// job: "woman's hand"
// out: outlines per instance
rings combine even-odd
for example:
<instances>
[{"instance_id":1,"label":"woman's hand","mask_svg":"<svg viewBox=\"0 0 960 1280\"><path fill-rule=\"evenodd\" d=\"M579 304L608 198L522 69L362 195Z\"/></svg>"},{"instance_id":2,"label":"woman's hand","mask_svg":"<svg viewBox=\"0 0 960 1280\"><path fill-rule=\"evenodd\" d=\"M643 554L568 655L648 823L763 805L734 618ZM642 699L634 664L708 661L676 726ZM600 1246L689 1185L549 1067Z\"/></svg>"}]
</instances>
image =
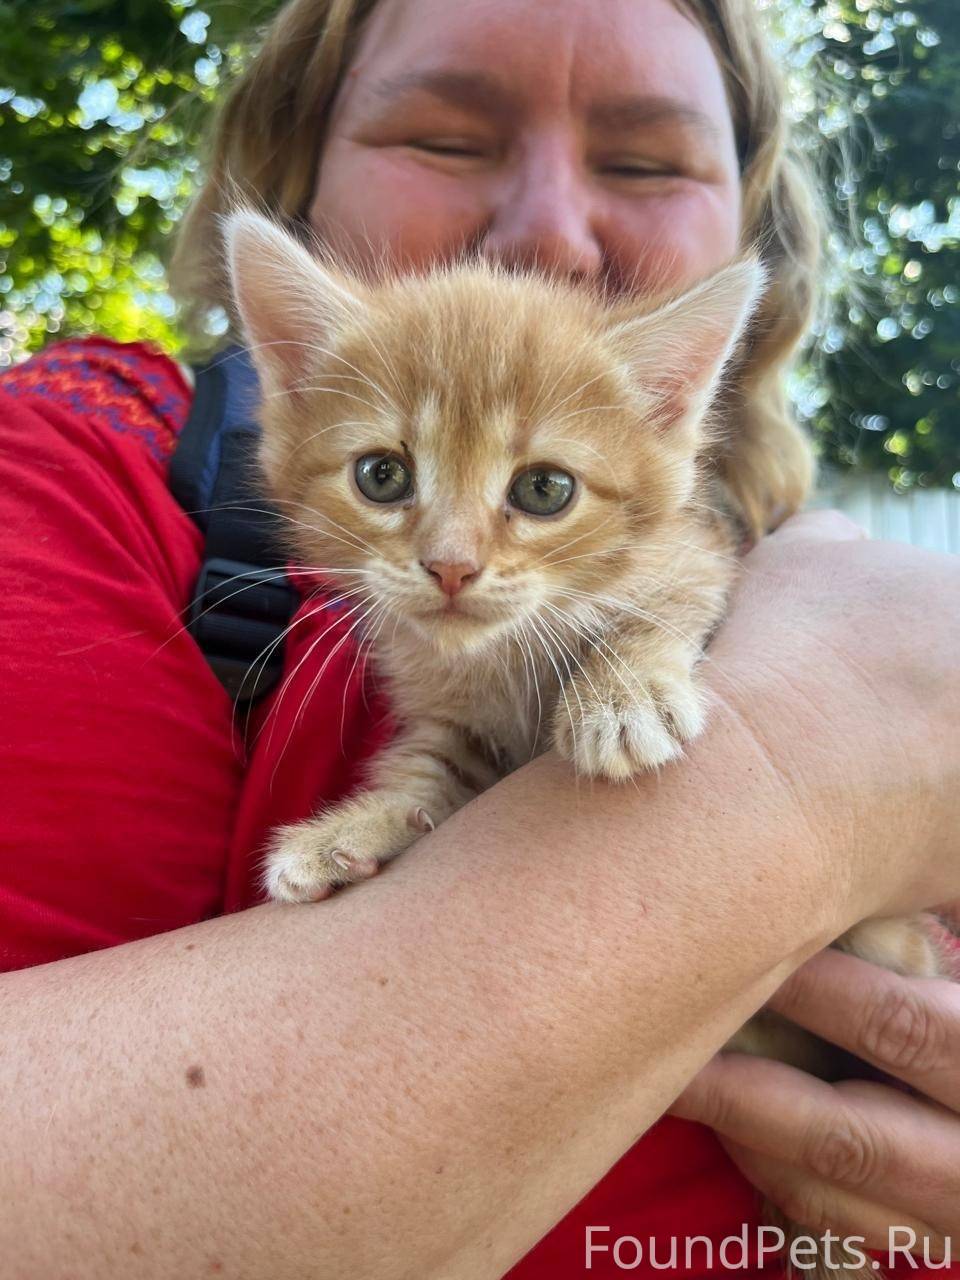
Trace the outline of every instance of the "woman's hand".
<instances>
[{"instance_id":1,"label":"woman's hand","mask_svg":"<svg viewBox=\"0 0 960 1280\"><path fill-rule=\"evenodd\" d=\"M751 552L729 617L712 647L709 679L721 703L746 722L828 859L841 849L849 863L837 886L859 918L913 913L960 896L960 683L955 660L960 647L960 560L899 544L872 542L838 512L818 512L793 519ZM960 1250L960 987L946 980L904 979L849 955L828 950L805 963L775 996L771 1007L864 1060L896 1082L846 1081L832 1086L781 1063L739 1054L719 1054L679 1097L672 1112L713 1126L739 1168L788 1216L816 1233L863 1236L871 1249L910 1243L937 1259L951 1243Z\"/></svg>"},{"instance_id":2,"label":"woman's hand","mask_svg":"<svg viewBox=\"0 0 960 1280\"><path fill-rule=\"evenodd\" d=\"M710 649L703 673L721 705L744 722L766 756L768 769L808 826L811 840L838 871L837 890L854 922L872 916L902 915L960 898L960 732L960 671L960 559L900 544L869 541L858 527L836 512L816 512L793 518L749 553L729 615ZM776 850L770 852L776 875L790 875L790 868L774 866Z\"/></svg>"},{"instance_id":3,"label":"woman's hand","mask_svg":"<svg viewBox=\"0 0 960 1280\"><path fill-rule=\"evenodd\" d=\"M738 1167L782 1212L817 1235L863 1236L867 1248L883 1252L895 1243L934 1260L960 1256L960 985L944 980L903 978L841 952L827 951L811 959L784 984L770 1006L917 1092L909 1093L888 1084L853 1080L829 1085L783 1064L739 1054L719 1054L695 1079L672 1108L672 1113L713 1126Z\"/></svg>"}]
</instances>

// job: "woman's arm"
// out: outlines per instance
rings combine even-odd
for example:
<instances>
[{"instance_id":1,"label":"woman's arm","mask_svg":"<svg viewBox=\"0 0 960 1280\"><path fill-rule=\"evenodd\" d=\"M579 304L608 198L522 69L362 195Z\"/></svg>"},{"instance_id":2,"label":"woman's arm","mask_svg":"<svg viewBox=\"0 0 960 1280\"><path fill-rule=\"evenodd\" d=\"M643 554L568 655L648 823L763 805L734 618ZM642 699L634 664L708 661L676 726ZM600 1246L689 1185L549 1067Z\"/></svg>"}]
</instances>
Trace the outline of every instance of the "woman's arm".
<instances>
[{"instance_id":1,"label":"woman's arm","mask_svg":"<svg viewBox=\"0 0 960 1280\"><path fill-rule=\"evenodd\" d=\"M805 752L798 735L811 688L842 690L848 669L816 650L817 672L793 670L800 693L764 674L753 686L750 649L738 660L719 636L711 679L722 698L706 736L691 748L688 762L632 787L574 786L568 767L545 756L482 796L373 881L317 907L266 907L101 953L7 976L0 983L0 1072L7 1100L0 1182L0 1253L10 1276L147 1277L218 1273L282 1280L286 1277L497 1277L576 1201L670 1102L727 1037L811 953L881 902L957 896L959 868L934 849L946 814L926 814L911 872L883 845L868 869L864 836L828 806L841 781L842 745L824 721ZM731 621L769 639L770 620L784 616L784 589L763 570ZM810 583L791 573L786 594L850 595L858 570L823 572L828 555ZM851 776L886 785L882 752L874 769L859 759ZM861 626L883 622L862 608L845 630L849 651ZM752 690L763 688L766 710L758 729ZM915 695L950 714L943 691ZM855 747L868 745L858 721Z\"/></svg>"},{"instance_id":2,"label":"woman's arm","mask_svg":"<svg viewBox=\"0 0 960 1280\"><path fill-rule=\"evenodd\" d=\"M798 814L737 722L720 717L692 764L626 789L574 787L568 766L546 757L510 778L439 829L378 879L318 907L266 907L97 954L7 976L0 985L0 1060L7 1101L0 1179L0 1256L15 1261L14 1276L126 1277L133 1259L140 1277L204 1275L204 1266L250 1277L495 1277L532 1245L666 1107L691 1076L796 965L843 927L831 870ZM773 850L798 868L787 891L767 874Z\"/></svg>"}]
</instances>

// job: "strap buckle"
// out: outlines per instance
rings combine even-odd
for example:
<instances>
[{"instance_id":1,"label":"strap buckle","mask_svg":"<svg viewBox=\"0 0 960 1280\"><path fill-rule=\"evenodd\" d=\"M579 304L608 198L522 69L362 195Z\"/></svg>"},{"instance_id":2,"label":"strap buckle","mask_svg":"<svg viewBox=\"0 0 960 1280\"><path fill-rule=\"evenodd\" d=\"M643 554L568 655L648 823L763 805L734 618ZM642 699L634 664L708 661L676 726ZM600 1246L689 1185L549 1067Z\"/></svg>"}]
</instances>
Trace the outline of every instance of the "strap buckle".
<instances>
[{"instance_id":1,"label":"strap buckle","mask_svg":"<svg viewBox=\"0 0 960 1280\"><path fill-rule=\"evenodd\" d=\"M210 558L203 563L188 614L187 629L194 637L215 674L231 697L238 702L252 702L265 695L275 685L283 670L284 647L281 641L299 602L299 597L285 573L223 558Z\"/></svg>"}]
</instances>

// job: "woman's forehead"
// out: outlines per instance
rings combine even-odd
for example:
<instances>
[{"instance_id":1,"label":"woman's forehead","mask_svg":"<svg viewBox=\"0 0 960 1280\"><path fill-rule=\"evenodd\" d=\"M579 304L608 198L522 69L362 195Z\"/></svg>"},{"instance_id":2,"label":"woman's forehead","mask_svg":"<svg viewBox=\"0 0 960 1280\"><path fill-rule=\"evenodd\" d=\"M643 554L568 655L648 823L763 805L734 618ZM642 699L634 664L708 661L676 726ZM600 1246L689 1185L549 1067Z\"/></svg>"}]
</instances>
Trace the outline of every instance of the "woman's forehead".
<instances>
[{"instance_id":1,"label":"woman's forehead","mask_svg":"<svg viewBox=\"0 0 960 1280\"><path fill-rule=\"evenodd\" d=\"M504 0L473 0L451 5L448 0L381 0L368 20L341 96L381 102L419 94L493 115L572 112L591 116L602 124L605 107L609 122L641 126L676 109L677 124L712 126L726 133L730 125L724 81L705 32L670 0Z\"/></svg>"}]
</instances>

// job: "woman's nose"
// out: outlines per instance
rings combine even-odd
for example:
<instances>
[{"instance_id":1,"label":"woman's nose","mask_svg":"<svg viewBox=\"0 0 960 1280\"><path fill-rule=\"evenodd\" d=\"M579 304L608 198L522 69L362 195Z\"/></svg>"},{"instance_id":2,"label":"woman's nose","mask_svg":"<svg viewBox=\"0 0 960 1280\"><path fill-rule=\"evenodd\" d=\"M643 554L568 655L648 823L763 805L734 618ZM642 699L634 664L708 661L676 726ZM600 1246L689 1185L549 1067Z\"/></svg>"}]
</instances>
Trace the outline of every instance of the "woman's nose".
<instances>
[{"instance_id":1,"label":"woman's nose","mask_svg":"<svg viewBox=\"0 0 960 1280\"><path fill-rule=\"evenodd\" d=\"M482 246L483 253L489 260L524 269L539 268L550 274L575 280L593 278L601 273L604 255L593 228L594 208L586 177L580 172L575 160L556 147L533 148L505 173L496 191L494 208Z\"/></svg>"}]
</instances>

